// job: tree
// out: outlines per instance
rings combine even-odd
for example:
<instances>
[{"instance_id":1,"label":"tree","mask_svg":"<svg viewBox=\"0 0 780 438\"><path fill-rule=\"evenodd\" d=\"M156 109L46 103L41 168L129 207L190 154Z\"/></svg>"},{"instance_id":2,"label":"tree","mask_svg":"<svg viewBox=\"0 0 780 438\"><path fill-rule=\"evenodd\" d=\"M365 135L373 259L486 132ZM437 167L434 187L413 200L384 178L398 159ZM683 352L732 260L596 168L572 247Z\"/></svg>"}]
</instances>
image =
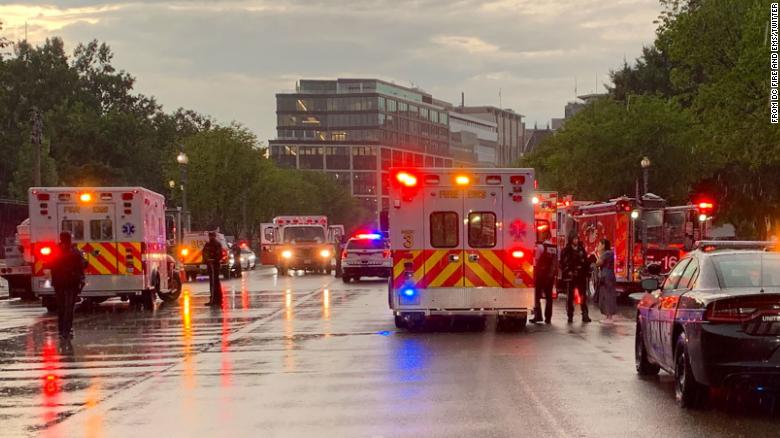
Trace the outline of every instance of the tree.
<instances>
[{"instance_id":1,"label":"tree","mask_svg":"<svg viewBox=\"0 0 780 438\"><path fill-rule=\"evenodd\" d=\"M677 105L659 97L639 96L632 99L630 109L623 103L610 98L604 98L596 101L567 121L566 125L555 135L547 138L536 151L523 159L519 164L525 167L534 167L537 171L541 187L574 194L581 199L604 200L624 194L633 196L640 173L639 162L643 156L648 156L654 164L651 170L651 191L674 201L681 202L687 197L688 185L691 181L691 167L697 167L696 151L694 147L695 131L691 130L692 120L689 114Z\"/></svg>"}]
</instances>

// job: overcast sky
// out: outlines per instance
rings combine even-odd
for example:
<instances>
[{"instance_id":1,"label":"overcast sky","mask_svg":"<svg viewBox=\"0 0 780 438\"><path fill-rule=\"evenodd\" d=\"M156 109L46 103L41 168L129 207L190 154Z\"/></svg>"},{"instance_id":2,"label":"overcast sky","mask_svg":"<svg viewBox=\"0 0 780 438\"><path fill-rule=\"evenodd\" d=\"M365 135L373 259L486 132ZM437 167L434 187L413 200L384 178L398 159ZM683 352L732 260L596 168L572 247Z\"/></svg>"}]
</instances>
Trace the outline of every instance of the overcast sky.
<instances>
[{"instance_id":1,"label":"overcast sky","mask_svg":"<svg viewBox=\"0 0 780 438\"><path fill-rule=\"evenodd\" d=\"M457 103L463 90L467 105L499 105L499 88L503 105L525 115L528 127L545 126L551 117L562 117L564 105L574 97L575 77L580 94L603 90L610 69L618 68L626 57L631 62L654 37L653 21L661 10L657 0L293 0L163 1L103 2L92 0L27 0L22 4L0 4L0 20L5 21L5 35L12 38L23 38L26 21L30 41L41 41L48 36L62 36L69 47L95 38L108 43L115 52L115 65L137 77L137 91L155 96L167 111L181 106L211 115L221 122L237 121L251 128L262 141L275 137L275 92L292 90L298 78L377 77L403 85L413 84L444 100Z\"/></svg>"}]
</instances>

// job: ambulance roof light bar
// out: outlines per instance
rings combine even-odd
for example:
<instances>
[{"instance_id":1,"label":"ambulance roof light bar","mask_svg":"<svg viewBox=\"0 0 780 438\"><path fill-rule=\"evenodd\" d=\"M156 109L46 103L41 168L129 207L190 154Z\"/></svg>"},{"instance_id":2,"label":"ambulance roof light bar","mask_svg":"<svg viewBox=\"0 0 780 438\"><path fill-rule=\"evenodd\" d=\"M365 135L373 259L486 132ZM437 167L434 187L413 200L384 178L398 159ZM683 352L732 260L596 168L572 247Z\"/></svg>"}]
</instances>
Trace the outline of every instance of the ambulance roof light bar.
<instances>
[{"instance_id":1,"label":"ambulance roof light bar","mask_svg":"<svg viewBox=\"0 0 780 438\"><path fill-rule=\"evenodd\" d=\"M92 194L87 192L84 192L79 195L79 200L84 203L88 203L92 202L93 198Z\"/></svg>"},{"instance_id":2,"label":"ambulance roof light bar","mask_svg":"<svg viewBox=\"0 0 780 438\"><path fill-rule=\"evenodd\" d=\"M455 178L455 184L459 186L465 186L470 184L470 180L469 176L465 175L457 175Z\"/></svg>"}]
</instances>

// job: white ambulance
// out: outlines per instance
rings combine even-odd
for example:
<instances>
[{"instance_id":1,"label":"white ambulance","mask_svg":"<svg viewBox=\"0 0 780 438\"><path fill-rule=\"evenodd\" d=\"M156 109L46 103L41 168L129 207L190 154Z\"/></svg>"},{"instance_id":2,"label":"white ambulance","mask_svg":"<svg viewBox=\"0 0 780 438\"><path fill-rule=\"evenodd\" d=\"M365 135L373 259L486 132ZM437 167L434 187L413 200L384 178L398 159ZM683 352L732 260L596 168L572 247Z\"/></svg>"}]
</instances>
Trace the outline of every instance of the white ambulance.
<instances>
[{"instance_id":1,"label":"white ambulance","mask_svg":"<svg viewBox=\"0 0 780 438\"><path fill-rule=\"evenodd\" d=\"M415 329L420 327L429 316L497 316L499 330L518 330L525 326L528 313L532 311L534 298L533 266L536 231L534 220L534 174L532 169L407 169L395 168L390 171L389 231L393 261L393 273L390 283L389 304L394 314L396 327Z\"/></svg>"},{"instance_id":2,"label":"white ambulance","mask_svg":"<svg viewBox=\"0 0 780 438\"><path fill-rule=\"evenodd\" d=\"M96 303L117 296L152 309L157 295L166 300L177 298L182 286L172 274L173 268L167 253L165 225L165 201L163 196L141 187L35 187L29 189L30 236L33 259L33 290L48 310L57 310L47 264L56 256L60 231L69 231L76 246L84 255L86 262L86 284L81 293L82 298Z\"/></svg>"}]
</instances>

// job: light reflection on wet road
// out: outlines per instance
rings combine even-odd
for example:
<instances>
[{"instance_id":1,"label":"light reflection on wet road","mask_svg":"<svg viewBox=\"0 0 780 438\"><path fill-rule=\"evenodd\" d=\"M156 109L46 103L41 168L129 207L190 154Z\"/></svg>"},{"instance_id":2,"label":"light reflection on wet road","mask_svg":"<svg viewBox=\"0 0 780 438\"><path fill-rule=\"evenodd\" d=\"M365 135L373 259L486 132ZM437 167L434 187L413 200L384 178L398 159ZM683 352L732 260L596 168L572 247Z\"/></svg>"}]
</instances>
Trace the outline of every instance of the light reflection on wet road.
<instances>
[{"instance_id":1,"label":"light reflection on wet road","mask_svg":"<svg viewBox=\"0 0 780 438\"><path fill-rule=\"evenodd\" d=\"M224 284L226 294L222 310L203 306L208 297L205 282L188 284L178 303L161 304L151 313L112 301L78 312L72 348L58 344L55 319L37 307L19 302L0 302L0 436L100 437L143 436L195 437L226 436L298 437L345 436L554 436L558 437L757 436L775 436L778 417L768 414L748 415L718 408L697 412L681 412L674 404L671 378L640 380L633 371L633 323L625 319L615 327L566 325L558 302L553 326L535 326L520 334L451 330L414 333L396 332L386 305L386 283L378 281L345 285L330 276L279 277L258 270Z\"/></svg>"}]
</instances>

